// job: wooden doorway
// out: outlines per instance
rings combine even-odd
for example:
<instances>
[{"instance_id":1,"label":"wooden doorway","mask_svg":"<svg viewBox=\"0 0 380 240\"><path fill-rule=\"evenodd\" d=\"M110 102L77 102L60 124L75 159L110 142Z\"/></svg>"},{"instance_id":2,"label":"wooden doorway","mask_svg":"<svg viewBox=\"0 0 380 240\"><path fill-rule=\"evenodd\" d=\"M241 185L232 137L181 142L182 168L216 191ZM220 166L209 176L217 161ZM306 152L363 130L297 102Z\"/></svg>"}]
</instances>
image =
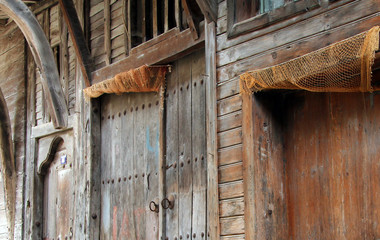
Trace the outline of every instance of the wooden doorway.
<instances>
[{"instance_id":1,"label":"wooden doorway","mask_svg":"<svg viewBox=\"0 0 380 240\"><path fill-rule=\"evenodd\" d=\"M45 174L44 179L43 216L43 239L49 240L68 239L72 238L73 234L73 174L71 162L68 162L66 145L62 139L59 137L54 139L52 144L51 151L48 156L51 158L44 167L42 174Z\"/></svg>"},{"instance_id":2,"label":"wooden doorway","mask_svg":"<svg viewBox=\"0 0 380 240\"><path fill-rule=\"evenodd\" d=\"M245 183L246 219L246 235L253 239L380 239L380 215L378 211L380 204L379 194L380 190L379 164L380 154L380 112L378 107L380 103L380 95L359 93L313 93L301 91L272 91L243 97L244 162L245 166L244 179Z\"/></svg>"},{"instance_id":3,"label":"wooden doorway","mask_svg":"<svg viewBox=\"0 0 380 240\"><path fill-rule=\"evenodd\" d=\"M178 239L206 239L206 203L207 177L205 99L205 83L203 79L205 72L205 64L204 49L185 57L173 63L171 72L167 77L167 82L165 116L165 150L166 154L163 172L159 168L159 141L160 135L159 94L153 93L140 93L102 96L101 102L101 239L157 239L161 238ZM160 182L160 174L163 174L163 181ZM158 196L161 190L164 197Z\"/></svg>"}]
</instances>

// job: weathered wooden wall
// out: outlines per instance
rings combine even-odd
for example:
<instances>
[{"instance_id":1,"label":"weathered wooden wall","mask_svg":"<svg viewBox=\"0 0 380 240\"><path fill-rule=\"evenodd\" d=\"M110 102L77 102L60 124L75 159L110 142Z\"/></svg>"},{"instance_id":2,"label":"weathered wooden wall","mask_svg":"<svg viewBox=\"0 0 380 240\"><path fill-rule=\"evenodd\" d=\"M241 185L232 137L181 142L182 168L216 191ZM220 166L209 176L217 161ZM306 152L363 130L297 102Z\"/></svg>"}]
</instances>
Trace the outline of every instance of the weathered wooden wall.
<instances>
[{"instance_id":1,"label":"weathered wooden wall","mask_svg":"<svg viewBox=\"0 0 380 240\"><path fill-rule=\"evenodd\" d=\"M245 239L244 214L244 204L242 156L242 100L239 94L238 75L246 71L271 66L294 58L369 29L373 26L380 24L380 3L375 0L353 1L338 1L331 4L327 11L314 13L319 9L304 13L304 20L295 17L261 29L232 38L227 38L227 1L223 0L219 2L217 29L217 72L218 86L217 90L218 104L218 131L219 165L220 221L222 239Z\"/></svg>"},{"instance_id":2,"label":"weathered wooden wall","mask_svg":"<svg viewBox=\"0 0 380 240\"><path fill-rule=\"evenodd\" d=\"M25 42L22 34L15 23L11 23L5 26L0 26L0 87L2 90L8 106L12 128L12 138L14 143L17 178L16 197L16 214L15 237L20 239L22 235L23 213L23 194L25 147L25 119L26 104L25 100L26 92L25 86L24 55ZM0 204L1 214L0 227L0 239L7 239L7 229L5 215L3 215L4 203L3 187L1 185Z\"/></svg>"}]
</instances>

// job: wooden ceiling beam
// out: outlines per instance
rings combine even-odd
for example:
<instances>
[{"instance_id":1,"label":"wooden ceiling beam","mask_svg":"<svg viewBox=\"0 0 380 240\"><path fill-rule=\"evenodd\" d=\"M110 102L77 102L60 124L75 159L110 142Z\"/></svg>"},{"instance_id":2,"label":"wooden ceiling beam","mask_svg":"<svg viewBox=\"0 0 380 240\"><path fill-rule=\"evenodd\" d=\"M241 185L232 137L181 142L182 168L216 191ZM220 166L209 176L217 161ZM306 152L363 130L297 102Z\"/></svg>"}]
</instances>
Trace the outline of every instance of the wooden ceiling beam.
<instances>
[{"instance_id":1,"label":"wooden ceiling beam","mask_svg":"<svg viewBox=\"0 0 380 240\"><path fill-rule=\"evenodd\" d=\"M182 0L182 6L184 11L186 15L186 19L190 30L194 39L196 40L197 39L199 34L199 21L197 21L197 18L195 18L193 13L190 8L190 5L188 4L188 0Z\"/></svg>"},{"instance_id":2,"label":"wooden ceiling beam","mask_svg":"<svg viewBox=\"0 0 380 240\"><path fill-rule=\"evenodd\" d=\"M206 19L207 19L207 22L215 22L216 24L217 20L218 6L217 0L196 0L197 3Z\"/></svg>"},{"instance_id":3,"label":"wooden ceiling beam","mask_svg":"<svg viewBox=\"0 0 380 240\"><path fill-rule=\"evenodd\" d=\"M45 35L44 32L35 16L27 6L21 0L0 0L0 10L4 11L12 20L16 22L16 23L23 33L29 45L35 61L39 69L41 76L41 82L45 91L51 117L55 128L64 128L67 126L68 112L67 106L60 82L58 71L50 44Z\"/></svg>"},{"instance_id":4,"label":"wooden ceiling beam","mask_svg":"<svg viewBox=\"0 0 380 240\"><path fill-rule=\"evenodd\" d=\"M88 87L91 85L91 74L93 66L92 61L91 55L85 39L83 31L76 11L75 6L72 0L59 0L59 4L62 10L65 21L68 27L69 32L72 39L73 44L75 51L77 57L81 68L84 80L85 86Z\"/></svg>"}]
</instances>

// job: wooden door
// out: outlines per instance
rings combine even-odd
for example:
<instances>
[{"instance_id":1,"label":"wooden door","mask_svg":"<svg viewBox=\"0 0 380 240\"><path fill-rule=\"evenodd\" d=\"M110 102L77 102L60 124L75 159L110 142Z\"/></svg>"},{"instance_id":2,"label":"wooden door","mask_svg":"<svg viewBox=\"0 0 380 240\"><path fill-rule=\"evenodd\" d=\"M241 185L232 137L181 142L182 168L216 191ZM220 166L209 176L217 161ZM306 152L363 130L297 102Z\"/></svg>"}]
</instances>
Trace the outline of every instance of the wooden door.
<instances>
[{"instance_id":1,"label":"wooden door","mask_svg":"<svg viewBox=\"0 0 380 240\"><path fill-rule=\"evenodd\" d=\"M106 95L102 97L101 109L102 113L101 122L101 233L101 239L158 239L158 213L149 210L151 200L158 204L159 187L158 183L159 149L159 93L135 93L134 94L112 95Z\"/></svg>"},{"instance_id":2,"label":"wooden door","mask_svg":"<svg viewBox=\"0 0 380 240\"><path fill-rule=\"evenodd\" d=\"M43 239L51 240L56 239L71 239L73 232L73 213L73 182L72 165L67 161L66 148L64 143L62 140L58 146L55 153L54 158L46 172L44 180L44 194L43 217Z\"/></svg>"},{"instance_id":3,"label":"wooden door","mask_svg":"<svg viewBox=\"0 0 380 240\"><path fill-rule=\"evenodd\" d=\"M168 239L206 239L206 217L207 167L206 144L206 122L205 115L206 97L204 77L205 71L205 66L204 49L186 57L174 63L171 74L168 76L167 97L166 126L166 178L165 182L166 196L169 199L174 199L174 207L165 211L166 220L165 233Z\"/></svg>"},{"instance_id":4,"label":"wooden door","mask_svg":"<svg viewBox=\"0 0 380 240\"><path fill-rule=\"evenodd\" d=\"M380 95L364 93L314 93L299 91L273 91L244 97L244 120L243 124L245 153L244 154L246 194L245 199L247 204L245 209L246 219L246 233L250 238L265 239L380 239L380 174L380 137Z\"/></svg>"},{"instance_id":5,"label":"wooden door","mask_svg":"<svg viewBox=\"0 0 380 240\"><path fill-rule=\"evenodd\" d=\"M206 193L207 177L205 99L204 66L204 54L203 49L173 63L172 70L167 77L165 137L166 155L164 166L163 182L159 182L159 141L160 135L159 94L153 93L140 93L102 96L102 114L101 127L101 239L162 239L196 239L206 239ZM160 188L164 192L162 200L159 197ZM160 211L155 213L155 207Z\"/></svg>"}]
</instances>

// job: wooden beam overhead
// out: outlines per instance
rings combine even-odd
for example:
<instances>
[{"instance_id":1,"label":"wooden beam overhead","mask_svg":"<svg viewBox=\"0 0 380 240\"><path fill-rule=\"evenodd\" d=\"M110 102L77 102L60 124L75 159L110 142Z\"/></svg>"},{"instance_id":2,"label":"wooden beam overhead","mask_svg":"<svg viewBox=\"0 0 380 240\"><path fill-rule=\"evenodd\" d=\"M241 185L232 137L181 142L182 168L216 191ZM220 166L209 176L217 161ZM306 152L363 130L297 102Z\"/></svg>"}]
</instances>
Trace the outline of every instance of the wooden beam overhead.
<instances>
[{"instance_id":1,"label":"wooden beam overhead","mask_svg":"<svg viewBox=\"0 0 380 240\"><path fill-rule=\"evenodd\" d=\"M76 11L75 6L72 0L59 0L59 3L62 10L65 21L68 27L69 32L72 39L76 55L78 58L79 64L81 68L84 80L85 86L88 87L91 85L91 72L93 67L92 60L89 49L87 45L81 25Z\"/></svg>"},{"instance_id":2,"label":"wooden beam overhead","mask_svg":"<svg viewBox=\"0 0 380 240\"><path fill-rule=\"evenodd\" d=\"M188 0L182 0L182 6L184 11L186 15L186 19L190 30L194 39L197 39L199 34L199 25L200 19L196 17L192 10L192 5L189 4Z\"/></svg>"},{"instance_id":3,"label":"wooden beam overhead","mask_svg":"<svg viewBox=\"0 0 380 240\"><path fill-rule=\"evenodd\" d=\"M127 71L127 70L139 67L145 64L149 65L158 64L163 64L168 63L182 56L184 56L193 50L198 49L204 46L204 32L201 33L198 39L194 40L191 31L188 29L181 32L177 29L167 32L176 31L179 33L153 45L141 52L134 54L131 52L130 56L120 61L100 69L92 73L92 83L94 84L107 79L113 78L116 74ZM145 44L151 44L147 42L140 45L142 49ZM165 33L160 36L164 37Z\"/></svg>"},{"instance_id":4,"label":"wooden beam overhead","mask_svg":"<svg viewBox=\"0 0 380 240\"><path fill-rule=\"evenodd\" d=\"M217 21L218 5L217 0L196 0L197 3L208 22L212 22L212 21L216 23Z\"/></svg>"},{"instance_id":5,"label":"wooden beam overhead","mask_svg":"<svg viewBox=\"0 0 380 240\"><path fill-rule=\"evenodd\" d=\"M57 68L52 50L41 26L36 18L29 8L21 1L9 0L0 0L0 9L6 13L10 18L14 20L23 33L30 46L33 56L41 75L41 80L46 96L53 123L56 128L63 128L67 126L68 110L67 106L60 82Z\"/></svg>"},{"instance_id":6,"label":"wooden beam overhead","mask_svg":"<svg viewBox=\"0 0 380 240\"><path fill-rule=\"evenodd\" d=\"M8 235L9 239L14 239L14 228L16 193L16 178L15 163L12 138L11 123L10 119L7 104L0 88L0 157L3 181L5 196L6 206L6 210L8 229Z\"/></svg>"}]
</instances>

